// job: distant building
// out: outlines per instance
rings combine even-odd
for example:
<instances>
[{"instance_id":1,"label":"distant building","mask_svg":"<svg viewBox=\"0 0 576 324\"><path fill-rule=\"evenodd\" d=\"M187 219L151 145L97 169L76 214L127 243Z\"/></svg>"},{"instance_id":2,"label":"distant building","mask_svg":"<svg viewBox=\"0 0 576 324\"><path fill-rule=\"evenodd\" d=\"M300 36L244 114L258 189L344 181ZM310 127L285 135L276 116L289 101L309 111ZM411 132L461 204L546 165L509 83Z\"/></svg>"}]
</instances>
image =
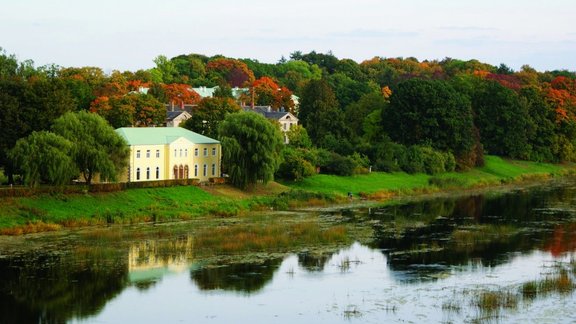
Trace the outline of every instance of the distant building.
<instances>
[{"instance_id":1,"label":"distant building","mask_svg":"<svg viewBox=\"0 0 576 324\"><path fill-rule=\"evenodd\" d=\"M192 117L192 115L188 112L184 110L178 110L176 111L167 111L166 126L169 127L179 127L180 123L181 123Z\"/></svg>"},{"instance_id":2,"label":"distant building","mask_svg":"<svg viewBox=\"0 0 576 324\"><path fill-rule=\"evenodd\" d=\"M221 146L219 141L196 133L180 127L141 127L139 128L120 128L115 131L126 140L130 147L130 157L129 166L120 180L130 182L193 178L199 179L203 183L211 178L220 177L221 164Z\"/></svg>"},{"instance_id":3,"label":"distant building","mask_svg":"<svg viewBox=\"0 0 576 324\"><path fill-rule=\"evenodd\" d=\"M289 143L287 133L293 126L298 125L299 119L291 113L286 111L282 108L280 110L276 111L271 108L271 106L256 106L252 107L247 106L243 107L244 111L259 113L268 119L273 120L279 123L281 132L283 132L285 145Z\"/></svg>"}]
</instances>

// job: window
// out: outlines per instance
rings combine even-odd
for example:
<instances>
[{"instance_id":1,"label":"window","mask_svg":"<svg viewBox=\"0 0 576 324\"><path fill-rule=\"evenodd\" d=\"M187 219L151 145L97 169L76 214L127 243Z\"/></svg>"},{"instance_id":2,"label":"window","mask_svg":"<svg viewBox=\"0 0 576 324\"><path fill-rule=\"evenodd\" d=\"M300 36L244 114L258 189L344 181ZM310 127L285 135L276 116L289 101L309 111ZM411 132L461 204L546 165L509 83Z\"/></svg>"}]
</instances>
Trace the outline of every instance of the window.
<instances>
[{"instance_id":1,"label":"window","mask_svg":"<svg viewBox=\"0 0 576 324\"><path fill-rule=\"evenodd\" d=\"M178 179L178 166L174 165L173 169L174 179Z\"/></svg>"},{"instance_id":2,"label":"window","mask_svg":"<svg viewBox=\"0 0 576 324\"><path fill-rule=\"evenodd\" d=\"M184 156L183 155L183 151L184 150L180 149L180 157Z\"/></svg>"},{"instance_id":3,"label":"window","mask_svg":"<svg viewBox=\"0 0 576 324\"><path fill-rule=\"evenodd\" d=\"M137 150L136 153L136 158L140 158L140 150Z\"/></svg>"},{"instance_id":4,"label":"window","mask_svg":"<svg viewBox=\"0 0 576 324\"><path fill-rule=\"evenodd\" d=\"M188 150L186 149L185 149L185 156L186 158L188 154Z\"/></svg>"},{"instance_id":5,"label":"window","mask_svg":"<svg viewBox=\"0 0 576 324\"><path fill-rule=\"evenodd\" d=\"M208 152L207 148L204 148L203 150L204 156L208 156Z\"/></svg>"},{"instance_id":6,"label":"window","mask_svg":"<svg viewBox=\"0 0 576 324\"><path fill-rule=\"evenodd\" d=\"M207 166L205 163L203 166L203 176L206 177L207 175Z\"/></svg>"},{"instance_id":7,"label":"window","mask_svg":"<svg viewBox=\"0 0 576 324\"><path fill-rule=\"evenodd\" d=\"M146 158L150 158L150 152L151 154L150 150L147 150L146 153Z\"/></svg>"},{"instance_id":8,"label":"window","mask_svg":"<svg viewBox=\"0 0 576 324\"><path fill-rule=\"evenodd\" d=\"M159 167L156 167L156 179L159 179L160 171Z\"/></svg>"},{"instance_id":9,"label":"window","mask_svg":"<svg viewBox=\"0 0 576 324\"><path fill-rule=\"evenodd\" d=\"M146 179L149 180L150 178L150 170L149 166L146 170Z\"/></svg>"},{"instance_id":10,"label":"window","mask_svg":"<svg viewBox=\"0 0 576 324\"><path fill-rule=\"evenodd\" d=\"M140 168L137 168L136 171L136 180L140 180Z\"/></svg>"},{"instance_id":11,"label":"window","mask_svg":"<svg viewBox=\"0 0 576 324\"><path fill-rule=\"evenodd\" d=\"M189 177L189 169L188 165L185 165L184 168L184 178L188 179Z\"/></svg>"},{"instance_id":12,"label":"window","mask_svg":"<svg viewBox=\"0 0 576 324\"><path fill-rule=\"evenodd\" d=\"M198 166L199 165L195 164L194 169L194 176L197 177L198 175Z\"/></svg>"},{"instance_id":13,"label":"window","mask_svg":"<svg viewBox=\"0 0 576 324\"><path fill-rule=\"evenodd\" d=\"M216 164L212 164L212 176L215 176L216 174Z\"/></svg>"},{"instance_id":14,"label":"window","mask_svg":"<svg viewBox=\"0 0 576 324\"><path fill-rule=\"evenodd\" d=\"M212 148L212 155L215 156L216 156L216 150L217 152L216 148Z\"/></svg>"},{"instance_id":15,"label":"window","mask_svg":"<svg viewBox=\"0 0 576 324\"><path fill-rule=\"evenodd\" d=\"M177 149L174 149L174 157L177 157Z\"/></svg>"},{"instance_id":16,"label":"window","mask_svg":"<svg viewBox=\"0 0 576 324\"><path fill-rule=\"evenodd\" d=\"M198 156L199 153L198 148L195 148L194 153L195 156Z\"/></svg>"},{"instance_id":17,"label":"window","mask_svg":"<svg viewBox=\"0 0 576 324\"><path fill-rule=\"evenodd\" d=\"M159 158L160 156L160 150L156 150L156 158Z\"/></svg>"},{"instance_id":18,"label":"window","mask_svg":"<svg viewBox=\"0 0 576 324\"><path fill-rule=\"evenodd\" d=\"M287 130L287 124L285 123L283 123L283 129L286 130Z\"/></svg>"}]
</instances>

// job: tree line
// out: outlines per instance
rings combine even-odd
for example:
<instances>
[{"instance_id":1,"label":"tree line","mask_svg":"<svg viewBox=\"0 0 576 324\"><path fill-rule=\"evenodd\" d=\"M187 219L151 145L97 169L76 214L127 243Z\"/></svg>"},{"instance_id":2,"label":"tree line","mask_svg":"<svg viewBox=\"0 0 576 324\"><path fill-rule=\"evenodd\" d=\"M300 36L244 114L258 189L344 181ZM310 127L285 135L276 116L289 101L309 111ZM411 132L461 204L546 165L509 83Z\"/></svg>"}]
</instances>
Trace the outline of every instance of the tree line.
<instances>
[{"instance_id":1,"label":"tree line","mask_svg":"<svg viewBox=\"0 0 576 324\"><path fill-rule=\"evenodd\" d=\"M286 179L300 179L318 171L345 175L375 170L437 173L482 165L484 153L519 159L548 162L576 161L576 74L567 70L538 72L526 64L517 72L503 64L495 66L477 61L452 59L418 61L414 58L393 58L375 57L359 63L349 59L339 59L331 53L304 53L297 51L275 63L263 63L256 60L187 54L170 58L158 56L152 69L135 71L117 71L107 74L97 67L34 66L31 60L19 62L16 57L0 49L0 166L9 177L18 171L9 154L18 140L36 132L50 130L55 120L68 112L88 111L100 115L113 127L162 125L165 121L166 105L193 105L193 117L183 126L218 139L224 136L220 128L227 116L240 112L242 104L268 105L276 109L283 108L298 115L301 125L289 132L290 144L281 148L273 167L264 169ZM213 98L201 99L190 87L219 87ZM249 88L237 99L231 95L234 87ZM291 99L293 94L301 98L298 107ZM258 175L269 180L269 175Z\"/></svg>"}]
</instances>

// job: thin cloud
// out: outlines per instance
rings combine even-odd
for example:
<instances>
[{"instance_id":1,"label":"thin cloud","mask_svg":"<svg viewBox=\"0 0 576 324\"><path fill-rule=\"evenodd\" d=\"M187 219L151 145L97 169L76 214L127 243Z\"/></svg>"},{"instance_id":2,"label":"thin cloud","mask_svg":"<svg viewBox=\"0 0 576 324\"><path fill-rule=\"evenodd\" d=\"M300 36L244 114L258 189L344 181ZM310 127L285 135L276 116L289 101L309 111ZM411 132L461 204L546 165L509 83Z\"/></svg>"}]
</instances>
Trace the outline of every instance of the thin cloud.
<instances>
[{"instance_id":1,"label":"thin cloud","mask_svg":"<svg viewBox=\"0 0 576 324\"><path fill-rule=\"evenodd\" d=\"M420 36L420 33L412 31L388 30L364 29L356 29L351 31L334 33L329 34L330 36L340 38L399 38L416 37Z\"/></svg>"},{"instance_id":2,"label":"thin cloud","mask_svg":"<svg viewBox=\"0 0 576 324\"><path fill-rule=\"evenodd\" d=\"M491 27L470 26L443 26L439 28L440 30L459 31L474 32L472 31L484 32L488 31L492 32L496 31L500 31L500 29Z\"/></svg>"}]
</instances>

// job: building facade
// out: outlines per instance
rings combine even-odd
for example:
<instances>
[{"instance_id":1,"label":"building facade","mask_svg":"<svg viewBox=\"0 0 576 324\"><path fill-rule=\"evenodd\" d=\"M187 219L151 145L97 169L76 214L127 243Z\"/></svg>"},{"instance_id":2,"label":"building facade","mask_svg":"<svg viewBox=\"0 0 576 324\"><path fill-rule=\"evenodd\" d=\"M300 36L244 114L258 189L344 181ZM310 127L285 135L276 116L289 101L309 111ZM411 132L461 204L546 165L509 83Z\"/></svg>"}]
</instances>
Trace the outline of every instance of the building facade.
<instances>
[{"instance_id":1,"label":"building facade","mask_svg":"<svg viewBox=\"0 0 576 324\"><path fill-rule=\"evenodd\" d=\"M115 131L126 140L130 147L130 161L127 169L120 180L130 182L196 178L201 182L205 182L212 178L220 177L221 163L221 146L219 141L210 138L179 127L153 127L151 128L120 128Z\"/></svg>"}]
</instances>

